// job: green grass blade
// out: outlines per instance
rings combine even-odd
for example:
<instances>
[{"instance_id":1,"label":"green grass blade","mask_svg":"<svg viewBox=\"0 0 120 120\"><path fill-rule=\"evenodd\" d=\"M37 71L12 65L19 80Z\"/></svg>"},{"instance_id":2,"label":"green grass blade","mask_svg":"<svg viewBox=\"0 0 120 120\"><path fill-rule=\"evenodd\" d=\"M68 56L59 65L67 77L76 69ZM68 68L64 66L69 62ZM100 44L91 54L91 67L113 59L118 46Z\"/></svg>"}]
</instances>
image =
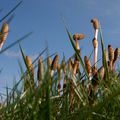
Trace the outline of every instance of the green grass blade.
<instances>
[{"instance_id":1,"label":"green grass blade","mask_svg":"<svg viewBox=\"0 0 120 120\"><path fill-rule=\"evenodd\" d=\"M15 7L11 10L1 19L0 18L0 22L1 22L12 13L12 12L16 10L16 8L18 8L22 2L21 0Z\"/></svg>"},{"instance_id":2,"label":"green grass blade","mask_svg":"<svg viewBox=\"0 0 120 120\"><path fill-rule=\"evenodd\" d=\"M30 32L28 33L14 42L9 45L5 48L0 51L0 55L1 54L12 47L19 43L31 35L33 32Z\"/></svg>"},{"instance_id":3,"label":"green grass blade","mask_svg":"<svg viewBox=\"0 0 120 120\"><path fill-rule=\"evenodd\" d=\"M100 37L101 41L102 53L103 65L105 69L106 76L106 80L109 80L109 75L108 66L105 55L105 51L103 39L101 27L100 29Z\"/></svg>"}]
</instances>

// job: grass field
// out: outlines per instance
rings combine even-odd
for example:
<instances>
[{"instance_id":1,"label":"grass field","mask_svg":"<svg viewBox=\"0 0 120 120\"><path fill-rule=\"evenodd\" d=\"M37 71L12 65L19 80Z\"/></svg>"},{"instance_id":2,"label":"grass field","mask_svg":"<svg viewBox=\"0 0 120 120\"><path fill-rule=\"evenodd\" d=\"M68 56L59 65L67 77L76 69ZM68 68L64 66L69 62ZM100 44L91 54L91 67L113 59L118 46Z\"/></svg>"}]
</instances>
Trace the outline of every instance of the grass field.
<instances>
[{"instance_id":1,"label":"grass field","mask_svg":"<svg viewBox=\"0 0 120 120\"><path fill-rule=\"evenodd\" d=\"M36 61L31 61L31 58L25 54L20 44L19 46L22 57L26 67L26 71L24 72L21 64L19 60L19 67L21 71L21 77L19 81L13 87L9 93L6 87L6 99L0 103L0 119L3 120L64 120L119 120L120 116L120 71L117 67L117 70L115 66L119 59L120 52L118 47L114 50L113 46L109 44L107 50L104 46L104 42L103 38L102 33L98 19L95 18L91 20L91 25L93 25L94 32L94 37L92 41L93 45L93 52L89 56L81 57L81 50L78 41L85 38L85 34L76 34L72 35L66 27L66 32L72 46L75 52L75 54L71 56L67 61L64 55L62 61L60 61L60 56L57 54L55 54L48 56L43 60L42 55L47 49L46 47L41 53L35 60ZM0 38L0 43L1 49L0 54L17 44L22 40L30 35L32 33L29 33L24 36L4 49L2 47L7 37L9 30L9 24L1 22L3 25L1 29ZM99 69L97 65L98 61L98 45L101 46L102 60L102 64ZM100 33L100 43L98 43L98 33ZM94 62L93 66L91 63L91 59L93 57ZM38 64L33 64L37 61ZM19 3L15 8L21 4ZM3 16L3 21L5 18ZM8 14L7 13L6 18Z\"/></svg>"}]
</instances>

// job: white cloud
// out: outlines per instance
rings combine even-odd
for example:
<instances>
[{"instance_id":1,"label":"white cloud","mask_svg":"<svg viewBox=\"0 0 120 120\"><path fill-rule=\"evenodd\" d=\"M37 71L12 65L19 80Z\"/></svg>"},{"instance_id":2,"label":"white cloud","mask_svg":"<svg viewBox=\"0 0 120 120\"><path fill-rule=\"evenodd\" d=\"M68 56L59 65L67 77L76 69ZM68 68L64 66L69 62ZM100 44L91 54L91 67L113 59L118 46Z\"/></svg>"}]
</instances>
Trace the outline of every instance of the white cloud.
<instances>
[{"instance_id":1,"label":"white cloud","mask_svg":"<svg viewBox=\"0 0 120 120\"><path fill-rule=\"evenodd\" d=\"M4 55L8 57L15 57L16 58L21 56L21 54L22 53L18 52L8 50L4 52Z\"/></svg>"}]
</instances>

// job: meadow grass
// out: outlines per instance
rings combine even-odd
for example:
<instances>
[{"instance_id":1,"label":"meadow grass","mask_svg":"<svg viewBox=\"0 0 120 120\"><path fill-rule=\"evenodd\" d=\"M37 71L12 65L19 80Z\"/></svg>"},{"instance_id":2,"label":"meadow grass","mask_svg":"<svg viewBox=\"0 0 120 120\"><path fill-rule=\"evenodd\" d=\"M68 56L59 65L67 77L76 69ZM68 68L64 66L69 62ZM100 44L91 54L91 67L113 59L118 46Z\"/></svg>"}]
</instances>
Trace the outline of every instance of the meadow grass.
<instances>
[{"instance_id":1,"label":"meadow grass","mask_svg":"<svg viewBox=\"0 0 120 120\"><path fill-rule=\"evenodd\" d=\"M67 35L76 54L68 59L70 60L65 60L65 55L60 63L60 56L57 54L55 54L53 59L51 59L51 56L47 56L43 61L42 55L47 49L46 47L32 63L30 56L25 55L21 45L19 46L24 63L26 67L25 73L20 62L18 60L21 73L21 77L19 81L13 87L10 92L7 86L6 88L6 99L0 103L0 119L3 120L64 120L119 120L120 116L120 111L119 113L120 105L120 69L115 69L115 65L118 60L119 54L119 48L113 49L112 45L108 45L108 55L105 51L104 43L101 29L99 23L98 19L91 19L95 32L93 41L94 55L94 63L92 66L90 59L92 56L92 52L89 56L85 56L84 59L81 57L81 53L79 45L78 40L84 38L80 36L83 34L76 34L72 36L66 27ZM98 32L100 32L100 37L102 57L102 64L100 68L97 67L97 62L98 36ZM5 48L0 51L0 55L5 51L10 48L19 43L24 39L32 34L30 32L24 36ZM7 14L6 14L1 21L4 19L22 3L20 2ZM0 38L5 36L7 31L0 33ZM35 64L37 60L38 64L36 66ZM37 74L35 73L37 70Z\"/></svg>"}]
</instances>

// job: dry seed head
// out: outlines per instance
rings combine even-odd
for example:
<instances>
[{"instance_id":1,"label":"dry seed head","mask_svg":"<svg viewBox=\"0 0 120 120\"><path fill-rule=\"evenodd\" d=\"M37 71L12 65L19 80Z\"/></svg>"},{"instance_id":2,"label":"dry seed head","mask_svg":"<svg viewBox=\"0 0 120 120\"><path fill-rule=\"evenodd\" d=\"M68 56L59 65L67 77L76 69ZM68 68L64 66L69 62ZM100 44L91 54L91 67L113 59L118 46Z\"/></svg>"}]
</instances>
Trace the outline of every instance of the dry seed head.
<instances>
[{"instance_id":1,"label":"dry seed head","mask_svg":"<svg viewBox=\"0 0 120 120\"><path fill-rule=\"evenodd\" d=\"M2 29L1 30L1 34L3 34L0 38L0 49L1 49L6 39L8 34L8 30L9 28L7 23L3 23Z\"/></svg>"},{"instance_id":2,"label":"dry seed head","mask_svg":"<svg viewBox=\"0 0 120 120\"><path fill-rule=\"evenodd\" d=\"M89 75L92 71L91 68L91 64L90 61L86 55L84 58L84 60L85 66L88 73Z\"/></svg>"},{"instance_id":3,"label":"dry seed head","mask_svg":"<svg viewBox=\"0 0 120 120\"><path fill-rule=\"evenodd\" d=\"M114 52L114 62L116 62L119 56L120 50L119 52L119 48L116 48Z\"/></svg>"},{"instance_id":4,"label":"dry seed head","mask_svg":"<svg viewBox=\"0 0 120 120\"><path fill-rule=\"evenodd\" d=\"M73 67L72 58L69 58L68 65L68 70L71 71Z\"/></svg>"},{"instance_id":5,"label":"dry seed head","mask_svg":"<svg viewBox=\"0 0 120 120\"><path fill-rule=\"evenodd\" d=\"M3 23L2 30L1 28L1 33L5 34L0 38L3 43L5 41L8 34L8 32L9 28L7 23Z\"/></svg>"},{"instance_id":6,"label":"dry seed head","mask_svg":"<svg viewBox=\"0 0 120 120\"><path fill-rule=\"evenodd\" d=\"M26 62L29 68L29 69L32 73L32 74L34 78L34 67L32 63L31 58L28 56L26 56Z\"/></svg>"},{"instance_id":7,"label":"dry seed head","mask_svg":"<svg viewBox=\"0 0 120 120\"><path fill-rule=\"evenodd\" d=\"M54 70L56 69L59 61L59 55L56 55L53 60L52 62L51 69Z\"/></svg>"},{"instance_id":8,"label":"dry seed head","mask_svg":"<svg viewBox=\"0 0 120 120\"><path fill-rule=\"evenodd\" d=\"M32 65L32 62L30 57L28 56L26 56L26 62L29 67Z\"/></svg>"},{"instance_id":9,"label":"dry seed head","mask_svg":"<svg viewBox=\"0 0 120 120\"><path fill-rule=\"evenodd\" d=\"M105 74L105 70L103 66L99 69L98 68L98 73L101 79L102 81L103 79Z\"/></svg>"},{"instance_id":10,"label":"dry seed head","mask_svg":"<svg viewBox=\"0 0 120 120\"><path fill-rule=\"evenodd\" d=\"M109 60L112 61L114 60L114 50L111 45L108 45L108 50Z\"/></svg>"},{"instance_id":11,"label":"dry seed head","mask_svg":"<svg viewBox=\"0 0 120 120\"><path fill-rule=\"evenodd\" d=\"M80 40L85 38L85 35L83 34L74 34L73 37L74 40L77 41L75 40Z\"/></svg>"},{"instance_id":12,"label":"dry seed head","mask_svg":"<svg viewBox=\"0 0 120 120\"><path fill-rule=\"evenodd\" d=\"M47 64L48 68L50 68L52 63L52 61L50 57L47 57Z\"/></svg>"},{"instance_id":13,"label":"dry seed head","mask_svg":"<svg viewBox=\"0 0 120 120\"><path fill-rule=\"evenodd\" d=\"M38 80L42 80L44 76L43 75L44 71L44 67L42 57L40 57L38 61L38 70L37 74Z\"/></svg>"},{"instance_id":14,"label":"dry seed head","mask_svg":"<svg viewBox=\"0 0 120 120\"><path fill-rule=\"evenodd\" d=\"M93 46L94 48L98 48L98 42L96 38L94 38L92 42L93 42Z\"/></svg>"},{"instance_id":15,"label":"dry seed head","mask_svg":"<svg viewBox=\"0 0 120 120\"><path fill-rule=\"evenodd\" d=\"M98 19L95 18L91 20L91 23L93 23L93 26L95 30L98 29L99 29L99 23Z\"/></svg>"}]
</instances>

